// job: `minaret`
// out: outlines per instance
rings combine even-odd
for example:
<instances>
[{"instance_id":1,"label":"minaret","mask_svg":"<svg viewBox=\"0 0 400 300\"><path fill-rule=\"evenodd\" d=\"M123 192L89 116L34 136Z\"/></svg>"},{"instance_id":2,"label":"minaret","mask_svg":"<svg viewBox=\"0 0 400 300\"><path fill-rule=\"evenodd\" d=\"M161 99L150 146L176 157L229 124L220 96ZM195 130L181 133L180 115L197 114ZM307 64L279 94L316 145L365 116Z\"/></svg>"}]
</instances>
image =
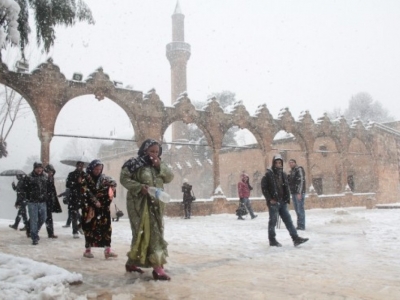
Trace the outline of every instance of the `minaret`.
<instances>
[{"instance_id":1,"label":"minaret","mask_svg":"<svg viewBox=\"0 0 400 300\"><path fill-rule=\"evenodd\" d=\"M183 15L180 7L179 0L178 0L176 4L175 10L172 16L172 42L166 46L166 54L171 66L171 104L174 104L178 97L181 93L187 91L186 66L191 54L190 49L190 45L184 41L184 20L185 16ZM172 131L172 137L174 141L182 136L178 132L179 130L173 126Z\"/></svg>"}]
</instances>

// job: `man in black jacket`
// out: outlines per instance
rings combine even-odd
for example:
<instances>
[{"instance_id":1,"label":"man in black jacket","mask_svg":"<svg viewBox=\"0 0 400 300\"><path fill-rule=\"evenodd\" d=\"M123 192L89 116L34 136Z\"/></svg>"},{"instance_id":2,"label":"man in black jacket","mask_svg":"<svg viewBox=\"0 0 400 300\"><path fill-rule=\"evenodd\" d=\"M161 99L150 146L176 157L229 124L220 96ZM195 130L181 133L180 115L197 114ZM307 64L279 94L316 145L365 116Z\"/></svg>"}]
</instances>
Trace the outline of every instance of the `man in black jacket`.
<instances>
[{"instance_id":1,"label":"man in black jacket","mask_svg":"<svg viewBox=\"0 0 400 300\"><path fill-rule=\"evenodd\" d=\"M30 216L29 226L30 236L32 240L32 245L37 245L39 240L38 232L45 221L47 217L47 211L46 203L48 194L47 193L47 189L48 179L47 175L43 171L43 164L40 162L35 162L33 166L33 171L28 175L24 181L24 190L28 204L29 218Z\"/></svg>"},{"instance_id":2,"label":"man in black jacket","mask_svg":"<svg viewBox=\"0 0 400 300\"><path fill-rule=\"evenodd\" d=\"M286 173L283 170L283 158L279 155L274 155L271 169L267 169L266 174L262 177L261 186L263 194L266 199L269 210L269 214L268 235L270 246L282 247L282 246L276 239L275 227L279 216L280 216L291 236L295 246L297 246L308 241L308 238L303 238L298 236L296 229L294 226L289 212L287 206L290 202L290 192Z\"/></svg>"},{"instance_id":3,"label":"man in black jacket","mask_svg":"<svg viewBox=\"0 0 400 300\"><path fill-rule=\"evenodd\" d=\"M296 160L290 158L289 165L291 169L288 179L289 179L289 185L292 197L293 203L294 208L297 216L297 230L305 230L305 212L304 208L305 200L305 193L306 189L305 174L303 167L297 165Z\"/></svg>"}]
</instances>

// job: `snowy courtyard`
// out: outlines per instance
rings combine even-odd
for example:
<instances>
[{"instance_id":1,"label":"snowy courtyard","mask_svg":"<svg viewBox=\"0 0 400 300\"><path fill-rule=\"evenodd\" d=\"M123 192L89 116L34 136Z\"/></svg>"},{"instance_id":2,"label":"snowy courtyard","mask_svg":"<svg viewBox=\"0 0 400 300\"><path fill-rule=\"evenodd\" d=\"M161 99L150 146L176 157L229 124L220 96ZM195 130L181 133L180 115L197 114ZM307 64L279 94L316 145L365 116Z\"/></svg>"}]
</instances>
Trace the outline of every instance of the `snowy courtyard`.
<instances>
[{"instance_id":1,"label":"snowy courtyard","mask_svg":"<svg viewBox=\"0 0 400 300\"><path fill-rule=\"evenodd\" d=\"M295 248L283 224L277 231L277 240L283 244L282 248L269 247L267 237L268 213L259 213L256 219L237 220L235 216L227 214L206 216L195 216L189 220L178 218L165 218L165 233L169 246L169 259L165 269L172 279L168 282L157 282L152 279L150 269L146 269L143 275L126 273L124 267L131 237L129 222L125 218L113 224L113 249L119 254L118 258L105 260L102 249L93 249L95 257L91 259L83 258L84 238L72 239L71 228L62 228L63 222L56 222L55 229L58 239L48 239L44 227L41 231L39 246L32 246L24 232L12 230L8 226L13 220L0 219L0 300L32 299L211 299L400 299L400 241L397 235L400 209L379 209L367 210L361 207L343 209L315 209L307 211L307 230L299 232L301 236L310 238L308 242ZM290 212L295 220L294 212Z\"/></svg>"}]
</instances>

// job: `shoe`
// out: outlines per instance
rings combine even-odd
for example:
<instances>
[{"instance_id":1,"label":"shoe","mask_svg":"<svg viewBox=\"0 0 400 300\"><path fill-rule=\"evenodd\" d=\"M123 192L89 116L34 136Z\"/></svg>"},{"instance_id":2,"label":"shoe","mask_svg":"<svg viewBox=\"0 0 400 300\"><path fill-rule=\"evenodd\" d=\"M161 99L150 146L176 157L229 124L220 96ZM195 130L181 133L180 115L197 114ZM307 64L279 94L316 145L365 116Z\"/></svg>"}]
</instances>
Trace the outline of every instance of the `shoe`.
<instances>
[{"instance_id":1,"label":"shoe","mask_svg":"<svg viewBox=\"0 0 400 300\"><path fill-rule=\"evenodd\" d=\"M82 235L84 235L84 232L81 226L81 225L82 224L78 225L78 232Z\"/></svg>"},{"instance_id":2,"label":"shoe","mask_svg":"<svg viewBox=\"0 0 400 300\"><path fill-rule=\"evenodd\" d=\"M303 230L304 232L305 228L297 227L296 227L296 230Z\"/></svg>"},{"instance_id":3,"label":"shoe","mask_svg":"<svg viewBox=\"0 0 400 300\"><path fill-rule=\"evenodd\" d=\"M115 258L119 256L115 253L110 250L112 249L107 249L105 250L104 251L104 255L106 259L111 258Z\"/></svg>"},{"instance_id":4,"label":"shoe","mask_svg":"<svg viewBox=\"0 0 400 300\"><path fill-rule=\"evenodd\" d=\"M47 238L56 239L59 237L57 236L53 234L54 235L47 236L49 237Z\"/></svg>"},{"instance_id":5,"label":"shoe","mask_svg":"<svg viewBox=\"0 0 400 300\"><path fill-rule=\"evenodd\" d=\"M34 240L36 241L32 241L32 245L38 245L38 241Z\"/></svg>"},{"instance_id":6,"label":"shoe","mask_svg":"<svg viewBox=\"0 0 400 300\"><path fill-rule=\"evenodd\" d=\"M307 238L298 237L296 238L295 238L293 242L294 242L294 245L295 247L298 246L303 243L307 242L309 239Z\"/></svg>"},{"instance_id":7,"label":"shoe","mask_svg":"<svg viewBox=\"0 0 400 300\"><path fill-rule=\"evenodd\" d=\"M153 279L155 280L168 281L172 279L166 274L165 273L160 275L161 274L159 274L154 270L152 271Z\"/></svg>"},{"instance_id":8,"label":"shoe","mask_svg":"<svg viewBox=\"0 0 400 300\"><path fill-rule=\"evenodd\" d=\"M79 237L79 235L80 234L77 233L73 234L73 238L76 239L80 238Z\"/></svg>"},{"instance_id":9,"label":"shoe","mask_svg":"<svg viewBox=\"0 0 400 300\"><path fill-rule=\"evenodd\" d=\"M61 227L65 228L69 228L71 226L69 225L64 225Z\"/></svg>"},{"instance_id":10,"label":"shoe","mask_svg":"<svg viewBox=\"0 0 400 300\"><path fill-rule=\"evenodd\" d=\"M258 215L254 215L254 216L250 218L253 219L254 219L258 217Z\"/></svg>"},{"instance_id":11,"label":"shoe","mask_svg":"<svg viewBox=\"0 0 400 300\"><path fill-rule=\"evenodd\" d=\"M94 256L89 249L89 251L86 250L83 254L83 257L90 258L94 258Z\"/></svg>"},{"instance_id":12,"label":"shoe","mask_svg":"<svg viewBox=\"0 0 400 300\"><path fill-rule=\"evenodd\" d=\"M15 230L19 229L18 228L18 227L13 225L9 225L9 227Z\"/></svg>"},{"instance_id":13,"label":"shoe","mask_svg":"<svg viewBox=\"0 0 400 300\"><path fill-rule=\"evenodd\" d=\"M270 240L270 246L281 247L282 247L282 243L281 245L275 238L274 240Z\"/></svg>"},{"instance_id":14,"label":"shoe","mask_svg":"<svg viewBox=\"0 0 400 300\"><path fill-rule=\"evenodd\" d=\"M239 215L238 220L246 220L241 216L240 217Z\"/></svg>"},{"instance_id":15,"label":"shoe","mask_svg":"<svg viewBox=\"0 0 400 300\"><path fill-rule=\"evenodd\" d=\"M26 227L22 227L24 228L18 229L21 231L26 231Z\"/></svg>"},{"instance_id":16,"label":"shoe","mask_svg":"<svg viewBox=\"0 0 400 300\"><path fill-rule=\"evenodd\" d=\"M145 273L144 272L142 269L137 267L133 265L125 265L126 272L137 272L141 274Z\"/></svg>"}]
</instances>

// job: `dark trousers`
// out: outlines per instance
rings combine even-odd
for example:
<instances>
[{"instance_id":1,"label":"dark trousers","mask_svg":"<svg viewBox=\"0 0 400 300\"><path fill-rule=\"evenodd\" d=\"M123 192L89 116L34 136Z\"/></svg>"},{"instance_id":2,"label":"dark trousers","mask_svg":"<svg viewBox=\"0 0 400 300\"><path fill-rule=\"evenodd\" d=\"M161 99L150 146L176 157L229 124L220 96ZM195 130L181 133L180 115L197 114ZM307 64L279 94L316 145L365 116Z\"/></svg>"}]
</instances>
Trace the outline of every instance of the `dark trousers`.
<instances>
[{"instance_id":1,"label":"dark trousers","mask_svg":"<svg viewBox=\"0 0 400 300\"><path fill-rule=\"evenodd\" d=\"M81 216L78 209L71 209L70 211L71 215L72 231L73 234L77 234L78 232L79 226L81 222Z\"/></svg>"},{"instance_id":2,"label":"dark trousers","mask_svg":"<svg viewBox=\"0 0 400 300\"><path fill-rule=\"evenodd\" d=\"M19 207L15 221L15 224L14 222L13 227L17 228L22 218L25 227L28 222L27 214L26 203L23 204L19 206Z\"/></svg>"},{"instance_id":3,"label":"dark trousers","mask_svg":"<svg viewBox=\"0 0 400 300\"><path fill-rule=\"evenodd\" d=\"M54 228L52 214L52 209L53 209L51 204L47 203L47 217L45 222L46 224L46 229L49 237L53 236L54 234Z\"/></svg>"},{"instance_id":4,"label":"dark trousers","mask_svg":"<svg viewBox=\"0 0 400 300\"><path fill-rule=\"evenodd\" d=\"M193 201L185 201L183 202L184 206L184 210L185 218L190 218L191 216L191 202Z\"/></svg>"}]
</instances>

